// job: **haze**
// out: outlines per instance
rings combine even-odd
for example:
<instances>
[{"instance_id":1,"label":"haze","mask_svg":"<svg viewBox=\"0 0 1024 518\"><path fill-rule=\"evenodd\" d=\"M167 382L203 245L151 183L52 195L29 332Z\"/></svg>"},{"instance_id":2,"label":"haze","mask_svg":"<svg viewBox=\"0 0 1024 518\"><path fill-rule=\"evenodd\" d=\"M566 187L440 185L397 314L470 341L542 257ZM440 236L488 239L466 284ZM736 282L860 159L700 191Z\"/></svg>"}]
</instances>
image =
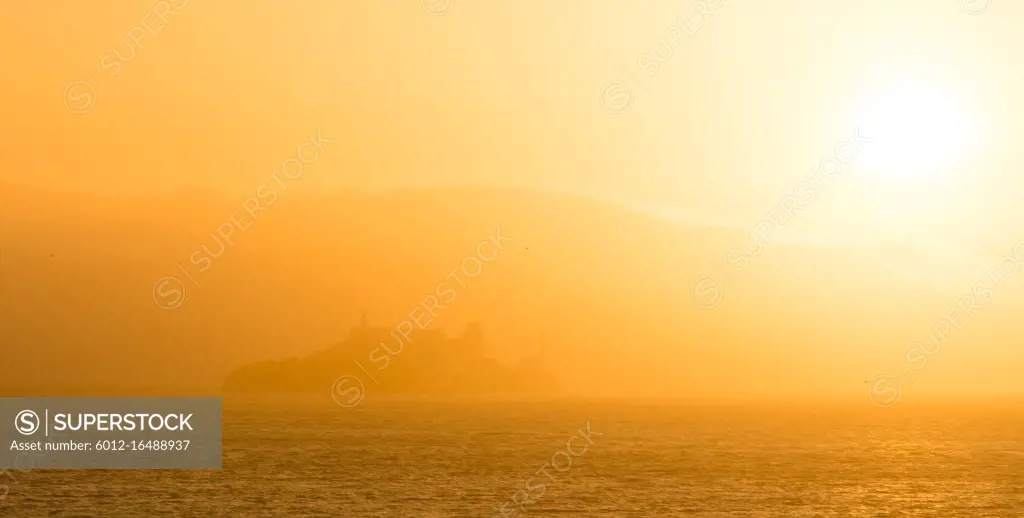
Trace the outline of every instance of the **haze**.
<instances>
[{"instance_id":1,"label":"haze","mask_svg":"<svg viewBox=\"0 0 1024 518\"><path fill-rule=\"evenodd\" d=\"M135 0L97 8L87 3L16 2L3 8L4 110L0 140L0 373L11 385L218 387L231 370L249 362L306 355L342 341L365 310L373 325L393 328L495 230L511 239L429 324L452 335L479 321L488 355L510 364L544 349L547 368L569 395L710 398L859 397L881 376L899 376L903 397L1020 395L1021 331L1015 318L1024 306L1019 273L1024 232L1017 160L1024 76L1018 72L1024 4L995 0L984 14L970 15L955 0L718 2L692 35L677 23L690 9L676 2L454 2L429 2L442 16L388 2L261 2L176 0L160 8ZM860 126L884 151L846 163L830 180L813 184L814 197L767 235L756 230ZM154 283L170 275L184 283L185 300L171 311L154 302ZM919 342L928 344L951 309L963 313L923 364L907 353ZM217 250L233 217L241 217L227 246L201 270L192 255L203 246ZM302 175L273 185L270 176L302 152ZM711 305L698 281L707 274L723 284ZM251 199L265 199L274 191L273 204L251 213ZM145 18L156 33L135 30ZM736 270L738 249L750 260ZM985 303L962 302L972 292Z\"/></svg>"}]
</instances>

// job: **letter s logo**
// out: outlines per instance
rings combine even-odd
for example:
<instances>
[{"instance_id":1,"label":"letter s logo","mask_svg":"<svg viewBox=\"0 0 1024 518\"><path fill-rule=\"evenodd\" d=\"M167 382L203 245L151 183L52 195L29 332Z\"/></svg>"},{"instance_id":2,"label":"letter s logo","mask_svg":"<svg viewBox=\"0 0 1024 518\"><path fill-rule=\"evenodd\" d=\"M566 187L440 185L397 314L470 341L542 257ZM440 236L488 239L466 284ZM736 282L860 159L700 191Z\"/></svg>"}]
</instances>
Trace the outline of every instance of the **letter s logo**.
<instances>
[{"instance_id":1,"label":"letter s logo","mask_svg":"<svg viewBox=\"0 0 1024 518\"><path fill-rule=\"evenodd\" d=\"M23 435L32 435L37 431L40 425L40 420L37 414L30 410L24 410L19 412L15 418L15 427L17 431Z\"/></svg>"}]
</instances>

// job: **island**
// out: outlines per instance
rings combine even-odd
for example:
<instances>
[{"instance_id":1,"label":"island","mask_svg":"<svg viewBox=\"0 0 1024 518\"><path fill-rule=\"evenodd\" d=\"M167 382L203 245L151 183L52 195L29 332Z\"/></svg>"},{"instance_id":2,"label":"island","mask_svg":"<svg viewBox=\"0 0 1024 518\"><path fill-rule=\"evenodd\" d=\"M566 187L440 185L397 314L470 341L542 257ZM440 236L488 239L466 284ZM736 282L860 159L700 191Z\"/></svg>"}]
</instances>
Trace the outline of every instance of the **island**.
<instances>
[{"instance_id":1,"label":"island","mask_svg":"<svg viewBox=\"0 0 1024 518\"><path fill-rule=\"evenodd\" d=\"M225 380L224 391L235 393L291 393L326 391L341 376L350 375L360 378L368 389L376 393L399 395L483 395L506 394L543 395L557 392L557 384L544 365L545 346L542 339L537 353L522 359L515 366L506 366L484 355L484 341L480 323L470 323L460 336L448 337L441 329L416 329L403 333L395 328L369 327L364 313L359 327L352 328L344 341L304 357L262 361L242 366L229 374Z\"/></svg>"}]
</instances>

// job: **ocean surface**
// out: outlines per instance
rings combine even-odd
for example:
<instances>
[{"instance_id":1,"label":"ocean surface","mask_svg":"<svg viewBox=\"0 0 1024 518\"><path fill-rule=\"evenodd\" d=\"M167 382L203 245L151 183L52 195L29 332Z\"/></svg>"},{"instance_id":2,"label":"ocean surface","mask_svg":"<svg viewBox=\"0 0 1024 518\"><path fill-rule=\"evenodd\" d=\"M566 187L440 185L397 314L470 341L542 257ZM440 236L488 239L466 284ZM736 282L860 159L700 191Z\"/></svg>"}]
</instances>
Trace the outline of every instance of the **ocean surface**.
<instances>
[{"instance_id":1,"label":"ocean surface","mask_svg":"<svg viewBox=\"0 0 1024 518\"><path fill-rule=\"evenodd\" d=\"M879 408L869 405L701 405L657 402L388 400L342 408L328 403L225 404L223 471L14 471L9 493L0 504L0 516L39 517L112 517L321 516L344 517L486 517L503 516L590 517L1024 517L1024 407L977 405Z\"/></svg>"}]
</instances>

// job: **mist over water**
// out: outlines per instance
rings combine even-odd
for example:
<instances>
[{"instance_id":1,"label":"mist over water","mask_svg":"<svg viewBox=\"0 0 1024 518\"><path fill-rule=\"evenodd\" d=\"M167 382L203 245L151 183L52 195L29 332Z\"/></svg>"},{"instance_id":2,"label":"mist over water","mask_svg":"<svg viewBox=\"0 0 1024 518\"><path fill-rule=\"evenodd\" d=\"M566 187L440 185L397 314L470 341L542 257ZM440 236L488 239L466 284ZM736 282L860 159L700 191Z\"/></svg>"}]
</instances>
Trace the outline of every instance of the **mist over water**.
<instances>
[{"instance_id":1,"label":"mist over water","mask_svg":"<svg viewBox=\"0 0 1024 518\"><path fill-rule=\"evenodd\" d=\"M0 517L275 517L953 518L1024 517L1024 212L1019 135L1024 134L1024 3L1019 0L910 0L374 1L127 0L114 2L7 1L0 8L0 67L6 71L0 129L0 447Z\"/></svg>"}]
</instances>

